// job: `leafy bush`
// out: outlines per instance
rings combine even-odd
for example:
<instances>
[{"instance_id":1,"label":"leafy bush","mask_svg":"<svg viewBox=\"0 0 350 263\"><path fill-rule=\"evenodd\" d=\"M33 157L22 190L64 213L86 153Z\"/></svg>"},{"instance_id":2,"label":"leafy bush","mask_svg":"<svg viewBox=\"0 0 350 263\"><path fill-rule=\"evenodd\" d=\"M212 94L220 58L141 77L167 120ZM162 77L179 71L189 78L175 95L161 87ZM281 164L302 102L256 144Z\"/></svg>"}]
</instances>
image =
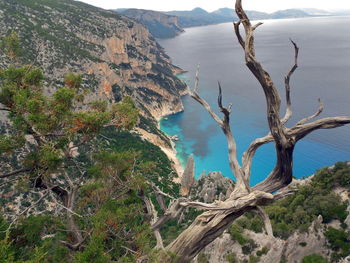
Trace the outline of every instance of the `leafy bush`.
<instances>
[{"instance_id":1,"label":"leafy bush","mask_svg":"<svg viewBox=\"0 0 350 263\"><path fill-rule=\"evenodd\" d=\"M342 230L334 229L336 228L329 227L325 233L329 246L333 251L335 251L332 255L333 259L337 260L343 257L350 255L350 234Z\"/></svg>"},{"instance_id":2,"label":"leafy bush","mask_svg":"<svg viewBox=\"0 0 350 263\"><path fill-rule=\"evenodd\" d=\"M323 218L323 222L327 223L333 220L339 220L342 224L348 215L347 208L347 203L341 201L341 198L330 190L336 186L347 186L346 181L342 181L342 178L346 178L350 173L350 166L346 163L337 163L333 169L329 168L324 168L318 171L309 185L306 185L299 188L298 192L265 208L266 211L269 215L272 222L275 235L285 239L289 237L293 232L298 231L304 232L320 214Z\"/></svg>"},{"instance_id":3,"label":"leafy bush","mask_svg":"<svg viewBox=\"0 0 350 263\"><path fill-rule=\"evenodd\" d=\"M232 225L229 229L229 231L228 231L231 236L231 239L238 242L240 245L244 245L248 243L249 241L249 239L245 237L243 233L244 229L240 226L236 224L232 224Z\"/></svg>"},{"instance_id":4,"label":"leafy bush","mask_svg":"<svg viewBox=\"0 0 350 263\"><path fill-rule=\"evenodd\" d=\"M231 253L226 256L226 261L227 259L228 263L236 263L238 262L236 256L236 254L235 253Z\"/></svg>"}]
</instances>

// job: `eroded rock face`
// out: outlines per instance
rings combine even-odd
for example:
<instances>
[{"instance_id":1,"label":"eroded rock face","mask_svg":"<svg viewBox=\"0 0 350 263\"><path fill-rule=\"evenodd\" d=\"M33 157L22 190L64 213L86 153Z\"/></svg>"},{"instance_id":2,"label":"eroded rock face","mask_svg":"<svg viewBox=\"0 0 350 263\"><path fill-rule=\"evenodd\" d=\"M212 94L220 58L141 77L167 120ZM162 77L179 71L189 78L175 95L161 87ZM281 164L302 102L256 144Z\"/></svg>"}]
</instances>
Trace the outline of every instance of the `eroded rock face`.
<instances>
[{"instance_id":1,"label":"eroded rock face","mask_svg":"<svg viewBox=\"0 0 350 263\"><path fill-rule=\"evenodd\" d=\"M180 98L185 92L186 86L174 75L183 71L172 65L170 59L144 26L126 17L113 12L93 7L79 2L66 0L54 1L27 1L5 0L0 3L0 37L6 35L9 31L14 30L18 32L22 40L24 62L29 63L36 59L37 63L44 71L47 78L48 94L57 86L61 86L64 74L70 71L83 74L84 84L90 91L89 100L104 99L112 102L119 101L123 95L132 96L138 106L145 115L158 119L166 114L177 112L183 109ZM6 59L2 56L0 66L6 66Z\"/></svg>"},{"instance_id":2,"label":"eroded rock face","mask_svg":"<svg viewBox=\"0 0 350 263\"><path fill-rule=\"evenodd\" d=\"M194 161L193 155L190 155L190 156L188 159L186 167L182 175L181 180L181 185L180 192L181 196L187 197L190 193L191 188L193 185L195 180L194 175L195 166Z\"/></svg>"},{"instance_id":3,"label":"eroded rock face","mask_svg":"<svg viewBox=\"0 0 350 263\"><path fill-rule=\"evenodd\" d=\"M237 262L249 262L249 257L257 254L255 253L263 248L266 248L267 253L261 256L258 262L263 263L268 263L281 262L281 260L286 260L283 262L294 263L299 263L304 257L314 253L319 254L327 258L330 254L330 252L327 248L324 233L326 226L322 224L322 218L321 216L313 222L306 233L295 233L286 240L269 236L265 233L256 233L251 231L245 230L244 235L255 242L256 247L251 253L244 253L241 246L235 241L233 241L229 233L225 233L219 238L214 241L204 249L203 254L210 263L227 263L230 254L234 253ZM198 262L197 258L194 262Z\"/></svg>"},{"instance_id":4,"label":"eroded rock face","mask_svg":"<svg viewBox=\"0 0 350 263\"><path fill-rule=\"evenodd\" d=\"M228 198L232 192L234 187L234 182L230 179L224 176L219 172L210 172L207 176L204 172L200 177L199 180L196 180L193 185L193 189L191 191L191 197L194 199L198 199L204 202L209 203L213 202L215 200L224 200Z\"/></svg>"}]
</instances>

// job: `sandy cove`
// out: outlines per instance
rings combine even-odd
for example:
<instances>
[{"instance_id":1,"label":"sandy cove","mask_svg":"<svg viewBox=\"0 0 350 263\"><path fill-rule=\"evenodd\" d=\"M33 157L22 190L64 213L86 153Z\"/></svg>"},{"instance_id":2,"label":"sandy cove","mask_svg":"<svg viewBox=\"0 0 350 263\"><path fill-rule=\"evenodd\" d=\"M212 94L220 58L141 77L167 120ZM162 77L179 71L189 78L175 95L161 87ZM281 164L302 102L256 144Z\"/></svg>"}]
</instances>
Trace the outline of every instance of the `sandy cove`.
<instances>
[{"instance_id":1,"label":"sandy cove","mask_svg":"<svg viewBox=\"0 0 350 263\"><path fill-rule=\"evenodd\" d=\"M160 147L161 149L173 163L173 167L177 173L180 179L184 170L179 160L176 156L176 151L174 142L167 136L171 142L172 146L173 147L170 147L162 140L156 135L148 132L140 128L136 128L135 131L140 134L142 138Z\"/></svg>"}]
</instances>

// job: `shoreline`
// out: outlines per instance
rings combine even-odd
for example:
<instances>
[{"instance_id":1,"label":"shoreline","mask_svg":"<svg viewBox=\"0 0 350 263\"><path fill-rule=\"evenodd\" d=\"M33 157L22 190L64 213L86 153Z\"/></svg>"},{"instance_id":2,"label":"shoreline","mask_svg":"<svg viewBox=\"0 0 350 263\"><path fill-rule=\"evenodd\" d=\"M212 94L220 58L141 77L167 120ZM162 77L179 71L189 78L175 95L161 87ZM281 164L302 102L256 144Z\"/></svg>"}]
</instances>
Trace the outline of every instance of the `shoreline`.
<instances>
[{"instance_id":1,"label":"shoreline","mask_svg":"<svg viewBox=\"0 0 350 263\"><path fill-rule=\"evenodd\" d=\"M157 146L163 151L172 163L173 168L178 175L179 180L175 180L179 182L180 182L184 169L181 164L180 160L176 157L177 153L175 147L175 143L171 140L169 135L168 135L162 131L167 138L168 138L171 143L171 147L167 146L163 140L161 139L156 135L148 132L140 128L136 128L135 131L140 134L143 139L148 141ZM159 119L158 124L160 124L160 120Z\"/></svg>"},{"instance_id":2,"label":"shoreline","mask_svg":"<svg viewBox=\"0 0 350 263\"><path fill-rule=\"evenodd\" d=\"M174 164L174 168L176 171L179 177L180 180L184 171L184 167L182 165L180 160L177 156L177 151L175 147L176 146L176 142L174 142L171 138L171 136L161 129L160 123L162 120L162 119L167 117L168 116L184 111L184 109L182 109L182 111L175 112L168 114L165 115L158 119L157 120L157 124L158 128L169 140L171 144L171 148L162 146L163 145L158 145L162 150Z\"/></svg>"}]
</instances>

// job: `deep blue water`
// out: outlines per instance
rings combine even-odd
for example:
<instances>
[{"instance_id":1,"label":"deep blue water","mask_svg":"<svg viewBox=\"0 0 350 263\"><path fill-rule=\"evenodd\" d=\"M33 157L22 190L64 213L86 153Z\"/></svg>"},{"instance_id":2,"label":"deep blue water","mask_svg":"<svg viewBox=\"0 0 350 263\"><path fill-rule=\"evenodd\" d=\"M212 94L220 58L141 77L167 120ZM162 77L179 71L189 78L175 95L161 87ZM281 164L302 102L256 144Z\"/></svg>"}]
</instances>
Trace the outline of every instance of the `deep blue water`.
<instances>
[{"instance_id":1,"label":"deep blue water","mask_svg":"<svg viewBox=\"0 0 350 263\"><path fill-rule=\"evenodd\" d=\"M275 20L266 21L256 32L256 52L259 59L272 76L281 93L282 101L284 97L284 77L292 65L294 51L289 41L290 37L300 45L299 67L293 76L291 82L292 90L293 116L289 123L289 127L302 118L313 114L318 107L317 99L321 98L325 104L325 109L321 117L340 115L350 115L350 17L337 17L335 18L318 18ZM189 72L180 77L192 86L197 65L200 62L200 93L212 106L217 112L217 80L223 85L224 100L226 104L233 103L231 118L231 127L236 139L240 156L247 148L251 141L268 133L265 100L262 90L244 64L243 52L235 39L231 23L186 29L185 33L175 38L159 41L165 50L173 59L173 63ZM190 153L195 155L197 177L204 171L221 171L225 176L232 177L228 163L226 139L216 124L199 104L189 97L183 97L185 111L171 116L161 121L161 129L170 135L178 135L180 139L176 145L179 158L183 164ZM300 178L314 173L317 169L341 161L350 160L350 127L342 127L337 129L317 131L297 144L294 157L294 176ZM252 184L259 182L272 170L275 160L273 144L260 148L253 162ZM281 115L285 115L283 106Z\"/></svg>"}]
</instances>

